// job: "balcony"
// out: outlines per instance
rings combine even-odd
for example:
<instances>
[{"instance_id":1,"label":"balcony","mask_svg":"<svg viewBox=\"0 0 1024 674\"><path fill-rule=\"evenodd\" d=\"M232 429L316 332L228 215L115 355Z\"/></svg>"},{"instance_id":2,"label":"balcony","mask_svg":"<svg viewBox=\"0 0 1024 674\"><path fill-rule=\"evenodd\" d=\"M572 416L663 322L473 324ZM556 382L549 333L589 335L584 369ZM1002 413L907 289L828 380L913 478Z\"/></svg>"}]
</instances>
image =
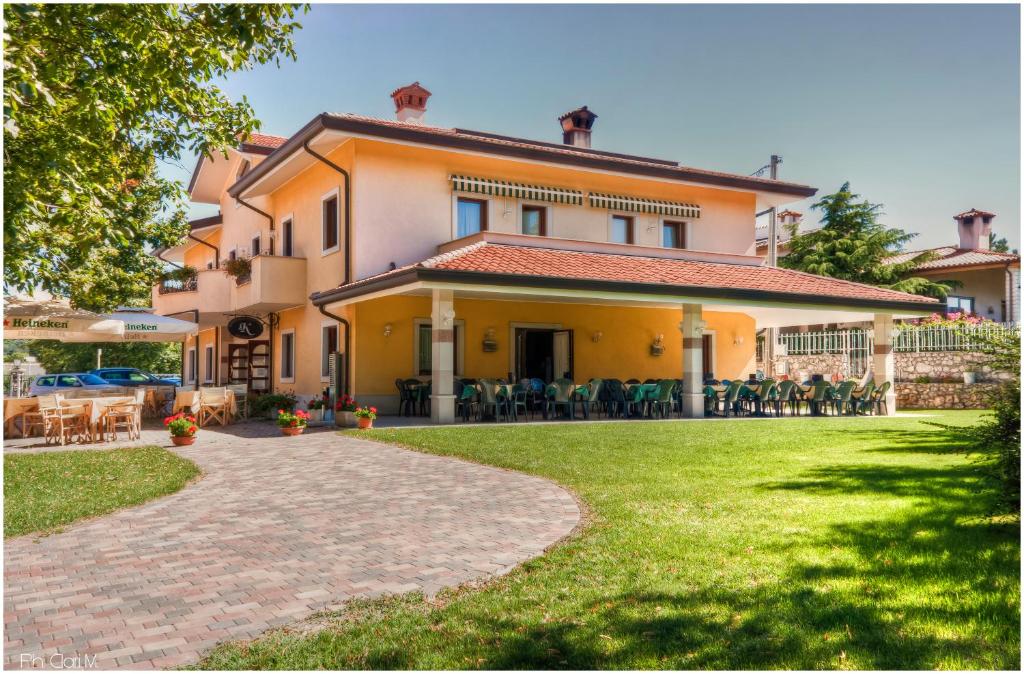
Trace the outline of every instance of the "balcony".
<instances>
[{"instance_id":1,"label":"balcony","mask_svg":"<svg viewBox=\"0 0 1024 674\"><path fill-rule=\"evenodd\" d=\"M187 320L195 320L194 311L199 310L199 322L202 327L208 327L222 323L223 313L230 310L230 280L221 269L200 270L192 276L163 280L152 289L152 304L155 314L168 315Z\"/></svg>"},{"instance_id":2,"label":"balcony","mask_svg":"<svg viewBox=\"0 0 1024 674\"><path fill-rule=\"evenodd\" d=\"M305 258L263 255L259 255L250 259L251 270L247 277L230 280L230 310L237 313L263 314L303 305L307 302L309 293L307 288L306 273L307 262Z\"/></svg>"}]
</instances>

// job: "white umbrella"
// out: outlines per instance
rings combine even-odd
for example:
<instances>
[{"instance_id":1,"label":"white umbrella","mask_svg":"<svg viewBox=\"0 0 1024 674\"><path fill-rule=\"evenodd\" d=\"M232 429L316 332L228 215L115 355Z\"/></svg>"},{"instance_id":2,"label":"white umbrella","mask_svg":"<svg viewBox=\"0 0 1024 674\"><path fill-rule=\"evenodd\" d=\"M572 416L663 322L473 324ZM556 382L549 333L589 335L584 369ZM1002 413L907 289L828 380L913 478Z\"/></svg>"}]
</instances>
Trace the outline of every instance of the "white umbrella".
<instances>
[{"instance_id":1,"label":"white umbrella","mask_svg":"<svg viewBox=\"0 0 1024 674\"><path fill-rule=\"evenodd\" d=\"M185 342L188 336L197 333L199 327L196 323L154 314L145 310L122 308L116 312L103 317L108 319L122 321L124 325L124 335L90 341L145 342Z\"/></svg>"},{"instance_id":2,"label":"white umbrella","mask_svg":"<svg viewBox=\"0 0 1024 674\"><path fill-rule=\"evenodd\" d=\"M63 341L97 341L120 340L124 332L124 321L102 316L85 310L72 308L67 300L53 298L49 295L4 297L4 339L51 339Z\"/></svg>"}]
</instances>

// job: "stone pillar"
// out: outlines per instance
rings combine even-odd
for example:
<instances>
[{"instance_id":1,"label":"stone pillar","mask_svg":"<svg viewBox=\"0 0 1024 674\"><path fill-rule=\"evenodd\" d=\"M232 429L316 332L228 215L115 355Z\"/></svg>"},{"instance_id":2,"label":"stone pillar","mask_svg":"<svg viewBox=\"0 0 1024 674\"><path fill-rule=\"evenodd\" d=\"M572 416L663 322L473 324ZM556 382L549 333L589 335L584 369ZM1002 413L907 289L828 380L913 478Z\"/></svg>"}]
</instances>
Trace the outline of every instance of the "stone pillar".
<instances>
[{"instance_id":1,"label":"stone pillar","mask_svg":"<svg viewBox=\"0 0 1024 674\"><path fill-rule=\"evenodd\" d=\"M891 383L890 388L886 396L885 405L889 415L895 414L896 408L895 373L895 355L893 351L893 320L890 314L875 314L873 326L874 340L873 371L874 381L877 387L886 381Z\"/></svg>"},{"instance_id":2,"label":"stone pillar","mask_svg":"<svg viewBox=\"0 0 1024 674\"><path fill-rule=\"evenodd\" d=\"M690 418L704 418L703 379L702 333L704 324L702 318L702 304L683 304L682 308L683 316L679 326L682 334L683 376L684 390L682 396L682 416Z\"/></svg>"},{"instance_id":3,"label":"stone pillar","mask_svg":"<svg viewBox=\"0 0 1024 674\"><path fill-rule=\"evenodd\" d=\"M431 380L431 419L434 424L449 424L454 422L455 400L453 393L454 361L454 323L453 292L449 290L436 290L432 290L431 334L432 341Z\"/></svg>"}]
</instances>

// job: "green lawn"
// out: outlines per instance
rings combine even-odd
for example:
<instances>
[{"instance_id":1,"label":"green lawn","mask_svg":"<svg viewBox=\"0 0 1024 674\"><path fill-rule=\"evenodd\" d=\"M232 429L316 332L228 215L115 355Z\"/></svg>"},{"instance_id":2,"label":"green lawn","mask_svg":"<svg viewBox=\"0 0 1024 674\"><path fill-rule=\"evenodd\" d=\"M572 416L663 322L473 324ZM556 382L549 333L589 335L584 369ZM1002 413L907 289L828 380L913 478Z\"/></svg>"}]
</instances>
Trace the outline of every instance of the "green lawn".
<instances>
[{"instance_id":1,"label":"green lawn","mask_svg":"<svg viewBox=\"0 0 1024 674\"><path fill-rule=\"evenodd\" d=\"M153 446L129 449L57 451L33 454L4 454L4 538L34 532L51 532L80 519L104 514L125 507L135 505L178 490L200 472L195 464L159 447Z\"/></svg>"},{"instance_id":2,"label":"green lawn","mask_svg":"<svg viewBox=\"0 0 1024 674\"><path fill-rule=\"evenodd\" d=\"M481 589L463 589L429 604L416 595L353 604L345 613L320 617L311 630L272 632L252 643L221 646L201 666L212 668L361 668L492 669L719 668L1016 669L1020 662L1019 519L991 516L994 495L974 459L963 455L943 431L913 418L828 419L679 423L575 424L373 431L369 437L548 477L574 490L590 508L590 522L579 536ZM927 420L969 425L977 413L940 413Z\"/></svg>"}]
</instances>

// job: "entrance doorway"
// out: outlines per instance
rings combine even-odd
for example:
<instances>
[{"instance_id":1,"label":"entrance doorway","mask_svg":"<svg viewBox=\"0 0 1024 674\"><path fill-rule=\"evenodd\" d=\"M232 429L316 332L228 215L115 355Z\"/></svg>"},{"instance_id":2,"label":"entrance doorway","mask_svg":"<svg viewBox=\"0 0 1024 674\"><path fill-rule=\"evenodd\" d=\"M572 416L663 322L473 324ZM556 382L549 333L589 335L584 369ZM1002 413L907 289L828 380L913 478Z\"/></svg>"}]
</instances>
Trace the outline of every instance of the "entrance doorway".
<instances>
[{"instance_id":1,"label":"entrance doorway","mask_svg":"<svg viewBox=\"0 0 1024 674\"><path fill-rule=\"evenodd\" d=\"M705 380L713 377L713 343L711 334L702 334L702 371Z\"/></svg>"},{"instance_id":2,"label":"entrance doorway","mask_svg":"<svg viewBox=\"0 0 1024 674\"><path fill-rule=\"evenodd\" d=\"M568 330L541 328L515 328L515 346L516 379L537 378L547 383L562 377L573 378L573 330Z\"/></svg>"},{"instance_id":3,"label":"entrance doorway","mask_svg":"<svg viewBox=\"0 0 1024 674\"><path fill-rule=\"evenodd\" d=\"M252 340L242 344L228 344L228 364L229 384L245 384L249 393L254 394L263 394L269 392L270 378L270 342L266 340Z\"/></svg>"}]
</instances>

